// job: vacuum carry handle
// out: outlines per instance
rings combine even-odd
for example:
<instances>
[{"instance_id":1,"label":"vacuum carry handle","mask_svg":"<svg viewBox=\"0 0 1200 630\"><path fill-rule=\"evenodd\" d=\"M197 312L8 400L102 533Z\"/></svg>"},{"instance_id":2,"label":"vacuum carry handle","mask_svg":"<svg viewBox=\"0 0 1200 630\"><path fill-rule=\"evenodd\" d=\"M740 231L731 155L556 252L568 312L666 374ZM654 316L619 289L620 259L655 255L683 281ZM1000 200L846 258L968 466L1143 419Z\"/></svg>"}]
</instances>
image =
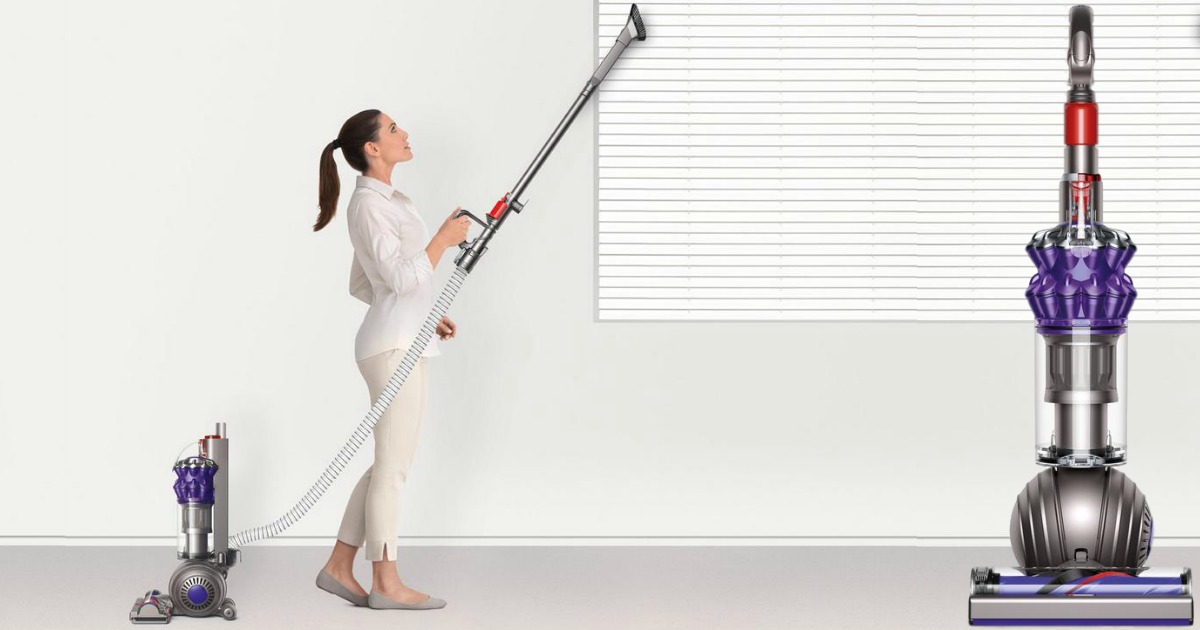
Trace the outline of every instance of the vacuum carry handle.
<instances>
[{"instance_id":1,"label":"vacuum carry handle","mask_svg":"<svg viewBox=\"0 0 1200 630\"><path fill-rule=\"evenodd\" d=\"M465 215L480 225L486 228L487 224L481 219L467 210L461 209L454 215L456 219ZM469 245L469 240L465 240L457 245L459 248L465 250Z\"/></svg>"},{"instance_id":2,"label":"vacuum carry handle","mask_svg":"<svg viewBox=\"0 0 1200 630\"><path fill-rule=\"evenodd\" d=\"M1091 8L1085 5L1077 5L1071 9L1069 16L1070 26L1070 36L1068 54L1068 63L1070 71L1070 84L1077 86L1091 86L1093 82L1094 51L1093 46L1093 16Z\"/></svg>"}]
</instances>

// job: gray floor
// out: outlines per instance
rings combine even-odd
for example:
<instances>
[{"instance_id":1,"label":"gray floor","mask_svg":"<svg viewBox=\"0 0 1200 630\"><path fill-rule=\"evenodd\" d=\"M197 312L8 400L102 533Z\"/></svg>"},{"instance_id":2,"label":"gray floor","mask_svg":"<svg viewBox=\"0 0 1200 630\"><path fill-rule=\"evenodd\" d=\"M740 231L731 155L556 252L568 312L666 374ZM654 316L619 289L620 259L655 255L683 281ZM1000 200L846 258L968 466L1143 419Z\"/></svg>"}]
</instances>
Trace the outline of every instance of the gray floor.
<instances>
[{"instance_id":1,"label":"gray floor","mask_svg":"<svg viewBox=\"0 0 1200 630\"><path fill-rule=\"evenodd\" d=\"M230 573L230 595L238 602L239 620L176 618L169 627L254 629L419 628L423 630L656 629L913 629L966 628L967 576L972 565L1010 565L1011 553L1007 548L885 547L420 547L406 549L401 557L402 574L410 585L448 600L448 607L439 611L378 611L356 608L315 588L312 582L327 553L323 549L308 547L249 548L247 558ZM0 630L131 628L126 618L134 599L152 587L163 588L177 562L166 548L0 547ZM1159 548L1153 553L1154 566L1200 566L1200 548ZM369 567L361 559L356 569L361 580L369 577Z\"/></svg>"}]
</instances>

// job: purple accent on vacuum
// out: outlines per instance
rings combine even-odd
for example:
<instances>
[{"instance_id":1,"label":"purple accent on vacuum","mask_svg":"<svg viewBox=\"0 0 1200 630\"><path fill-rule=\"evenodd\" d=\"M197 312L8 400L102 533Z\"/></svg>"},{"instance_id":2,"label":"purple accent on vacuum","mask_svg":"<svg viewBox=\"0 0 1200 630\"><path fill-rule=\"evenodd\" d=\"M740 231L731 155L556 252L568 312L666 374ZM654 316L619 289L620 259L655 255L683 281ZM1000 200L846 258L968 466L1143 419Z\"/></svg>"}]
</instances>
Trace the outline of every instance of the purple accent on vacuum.
<instances>
[{"instance_id":1,"label":"purple accent on vacuum","mask_svg":"<svg viewBox=\"0 0 1200 630\"><path fill-rule=\"evenodd\" d=\"M1188 587L1181 577L1168 577L1164 576L1144 577L1123 575L1092 578L1093 582L1083 578L1056 585L1052 584L1056 576L1001 576L996 593L1001 596L1022 597L1044 595L1067 597L1082 596L1103 597L1156 596L1182 596L1188 594ZM1051 586L1052 591L1047 592L1046 586Z\"/></svg>"},{"instance_id":2,"label":"purple accent on vacuum","mask_svg":"<svg viewBox=\"0 0 1200 630\"><path fill-rule=\"evenodd\" d=\"M191 603L196 606L200 606L209 601L209 593L206 587L200 584L195 584L187 590L187 597Z\"/></svg>"},{"instance_id":3,"label":"purple accent on vacuum","mask_svg":"<svg viewBox=\"0 0 1200 630\"><path fill-rule=\"evenodd\" d=\"M1191 621L1179 619L1107 619L1103 618L1091 619L1059 619L1049 618L1045 619L1031 618L1018 620L994 619L975 619L971 621L971 625L982 626L1067 626L1071 627L1094 626L1153 626L1157 627L1174 626L1191 626Z\"/></svg>"},{"instance_id":4,"label":"purple accent on vacuum","mask_svg":"<svg viewBox=\"0 0 1200 630\"><path fill-rule=\"evenodd\" d=\"M178 461L174 468L177 479L174 487L178 504L193 504L212 505L215 500L215 489L214 478L218 468L215 462L205 458L193 457Z\"/></svg>"},{"instance_id":5,"label":"purple accent on vacuum","mask_svg":"<svg viewBox=\"0 0 1200 630\"><path fill-rule=\"evenodd\" d=\"M1075 224L1064 223L1053 229L1036 235L1026 250L1037 269L1026 292L1026 298L1032 309L1041 334L1069 333L1072 328L1089 327L1093 332L1105 334L1123 333L1137 292L1125 268L1137 249L1130 241L1122 248L1099 244L1091 238L1074 239ZM1087 231L1108 232L1100 223L1087 223Z\"/></svg>"}]
</instances>

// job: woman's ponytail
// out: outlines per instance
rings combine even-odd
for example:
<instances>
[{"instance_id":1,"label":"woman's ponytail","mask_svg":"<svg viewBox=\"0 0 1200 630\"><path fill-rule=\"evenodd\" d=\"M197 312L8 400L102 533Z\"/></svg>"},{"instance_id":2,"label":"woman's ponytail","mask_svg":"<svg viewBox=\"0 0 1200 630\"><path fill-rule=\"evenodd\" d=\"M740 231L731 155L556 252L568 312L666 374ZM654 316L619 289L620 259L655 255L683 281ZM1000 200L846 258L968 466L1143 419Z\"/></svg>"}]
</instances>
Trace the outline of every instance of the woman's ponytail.
<instances>
[{"instance_id":1,"label":"woman's ponytail","mask_svg":"<svg viewBox=\"0 0 1200 630\"><path fill-rule=\"evenodd\" d=\"M336 164L333 158L334 149L342 149L343 156L351 167L365 175L368 165L363 147L368 142L379 142L379 122L380 110L372 109L357 113L344 123L336 139L329 143L321 153L319 172L319 215L313 227L314 232L321 230L334 218L340 190L340 183Z\"/></svg>"},{"instance_id":2,"label":"woman's ponytail","mask_svg":"<svg viewBox=\"0 0 1200 630\"><path fill-rule=\"evenodd\" d=\"M313 231L318 231L325 227L333 218L335 214L337 201L340 193L340 182L335 161L333 157L333 151L341 146L339 140L335 139L326 146L320 157L319 176L319 215L313 227Z\"/></svg>"}]
</instances>

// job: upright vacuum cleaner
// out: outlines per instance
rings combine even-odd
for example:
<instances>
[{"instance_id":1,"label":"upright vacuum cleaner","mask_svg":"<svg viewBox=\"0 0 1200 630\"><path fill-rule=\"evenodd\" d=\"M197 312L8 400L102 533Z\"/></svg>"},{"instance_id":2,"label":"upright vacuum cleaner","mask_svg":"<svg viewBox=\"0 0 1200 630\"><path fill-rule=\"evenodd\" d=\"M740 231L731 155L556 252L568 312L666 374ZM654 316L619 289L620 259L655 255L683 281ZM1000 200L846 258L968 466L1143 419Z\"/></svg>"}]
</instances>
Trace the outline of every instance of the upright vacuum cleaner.
<instances>
[{"instance_id":1,"label":"upright vacuum cleaner","mask_svg":"<svg viewBox=\"0 0 1200 630\"><path fill-rule=\"evenodd\" d=\"M582 91L515 186L496 203L484 219L464 210L457 216L468 216L484 229L474 240L461 242L455 270L399 366L368 413L316 482L286 514L269 524L228 536L228 445L224 423L218 423L215 434L202 437L198 454L182 459L175 466L177 500L180 506L180 535L179 558L185 562L173 573L167 593L152 590L134 602L129 619L135 623L168 623L174 613L194 617L221 616L230 621L236 617L235 603L226 597L226 573L240 558L240 546L277 535L302 518L329 488L370 435L374 427L412 371L464 282L486 251L489 243L511 213L519 213L524 207L520 197L571 124L631 42L646 40L646 27L635 3L615 43L584 86Z\"/></svg>"},{"instance_id":2,"label":"upright vacuum cleaner","mask_svg":"<svg viewBox=\"0 0 1200 630\"><path fill-rule=\"evenodd\" d=\"M129 619L135 623L168 623L173 613L194 616L220 616L228 620L236 619L236 603L226 596L226 578L228 571L237 561L240 553L228 545L228 515L229 495L228 442L224 423L217 423L214 432L199 439L197 453L177 461L173 468L176 478L174 486L179 512L179 527L177 557L184 562L172 573L167 594L153 589L134 602Z\"/></svg>"},{"instance_id":3,"label":"upright vacuum cleaner","mask_svg":"<svg viewBox=\"0 0 1200 630\"><path fill-rule=\"evenodd\" d=\"M1038 337L1037 367L1036 461L1046 467L1019 494L1011 516L1010 540L1020 567L1007 569L977 568L972 571L968 618L973 625L1191 625L1193 616L1190 569L1145 568L1153 537L1153 521L1144 495L1131 479L1114 467L1126 462L1126 323L1137 292L1124 268L1137 250L1127 233L1104 224L1097 147L1097 107L1092 89L1093 47L1091 8L1077 5L1070 11L1069 82L1065 112L1065 171L1060 185L1059 224L1035 234L1026 249L1037 270L1025 294L1035 316Z\"/></svg>"}]
</instances>

